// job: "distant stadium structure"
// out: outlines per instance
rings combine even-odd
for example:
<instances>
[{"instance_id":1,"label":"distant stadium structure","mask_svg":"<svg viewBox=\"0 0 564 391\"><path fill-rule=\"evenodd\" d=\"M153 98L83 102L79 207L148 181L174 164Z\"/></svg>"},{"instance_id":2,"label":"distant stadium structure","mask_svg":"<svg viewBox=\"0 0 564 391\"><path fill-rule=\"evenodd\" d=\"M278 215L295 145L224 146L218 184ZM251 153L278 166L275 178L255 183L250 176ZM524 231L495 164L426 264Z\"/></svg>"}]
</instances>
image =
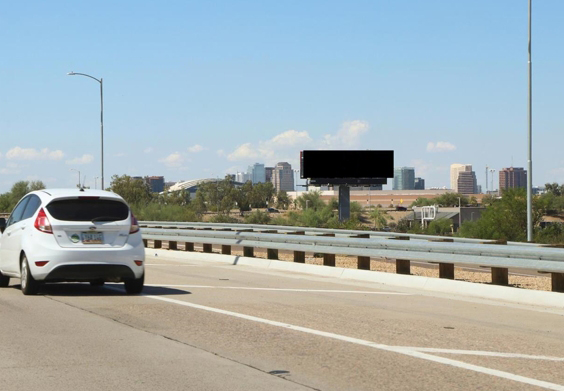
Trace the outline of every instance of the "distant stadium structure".
<instances>
[{"instance_id":1,"label":"distant stadium structure","mask_svg":"<svg viewBox=\"0 0 564 391\"><path fill-rule=\"evenodd\" d=\"M166 192L174 192L183 190L187 190L191 196L197 192L198 188L201 184L210 183L215 183L220 182L224 180L223 178L207 178L203 179L198 179L178 182L171 186ZM243 183L233 181L234 186L239 187L243 185Z\"/></svg>"}]
</instances>

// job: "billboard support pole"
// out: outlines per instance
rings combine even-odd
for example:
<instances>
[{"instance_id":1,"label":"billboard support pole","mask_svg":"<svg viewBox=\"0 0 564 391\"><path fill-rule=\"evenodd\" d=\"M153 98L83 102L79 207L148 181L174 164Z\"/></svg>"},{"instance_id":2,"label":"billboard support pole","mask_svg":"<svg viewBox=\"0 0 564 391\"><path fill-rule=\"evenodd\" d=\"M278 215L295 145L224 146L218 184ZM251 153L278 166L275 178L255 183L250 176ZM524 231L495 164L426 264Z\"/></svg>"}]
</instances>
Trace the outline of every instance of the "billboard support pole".
<instances>
[{"instance_id":1,"label":"billboard support pole","mask_svg":"<svg viewBox=\"0 0 564 391\"><path fill-rule=\"evenodd\" d=\"M350 218L350 187L347 185L339 185L339 198L338 203L339 221L342 222L348 221Z\"/></svg>"}]
</instances>

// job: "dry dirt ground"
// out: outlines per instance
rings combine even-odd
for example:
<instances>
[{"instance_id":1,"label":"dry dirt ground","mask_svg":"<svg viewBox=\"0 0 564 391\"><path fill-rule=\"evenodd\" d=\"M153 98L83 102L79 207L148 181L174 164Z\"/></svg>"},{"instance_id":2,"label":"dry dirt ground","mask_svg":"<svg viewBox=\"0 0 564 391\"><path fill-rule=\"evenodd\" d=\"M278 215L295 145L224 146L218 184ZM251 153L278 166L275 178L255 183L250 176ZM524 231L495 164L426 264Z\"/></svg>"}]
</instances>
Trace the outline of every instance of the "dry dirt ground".
<instances>
[{"instance_id":1,"label":"dry dirt ground","mask_svg":"<svg viewBox=\"0 0 564 391\"><path fill-rule=\"evenodd\" d=\"M537 276L529 276L515 275L509 274L509 285L514 287L527 289L551 291L551 279L550 274L540 274ZM491 284L491 274L489 269L484 269L484 272L473 271L469 271L462 268L455 267L455 280L465 281L477 283ZM395 273L396 269L395 261L375 258L371 258L370 270L382 272ZM439 273L438 266L429 264L429 267L420 267L411 264L411 275L431 277L439 278ZM336 256L336 267L349 268L357 268L357 257L353 256ZM310 264L323 265L323 257L314 257L313 254L306 254L306 263ZM282 261L293 262L293 254L280 252L278 257ZM266 249L254 249L254 256L257 258L267 258ZM243 255L242 250L233 249L232 255ZM219 249L214 247L214 253L220 253ZM183 250L182 244L178 243L179 249ZM165 241L162 246L166 249L167 244ZM148 247L152 246L151 240Z\"/></svg>"}]
</instances>

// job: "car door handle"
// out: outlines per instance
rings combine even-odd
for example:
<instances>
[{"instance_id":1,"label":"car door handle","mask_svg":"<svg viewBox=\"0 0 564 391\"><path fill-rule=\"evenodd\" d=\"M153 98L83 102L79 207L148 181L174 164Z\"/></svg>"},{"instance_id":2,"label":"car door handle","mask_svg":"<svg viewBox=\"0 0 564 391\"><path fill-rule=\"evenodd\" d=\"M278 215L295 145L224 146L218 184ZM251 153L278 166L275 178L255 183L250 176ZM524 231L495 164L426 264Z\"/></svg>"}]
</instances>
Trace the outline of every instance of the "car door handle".
<instances>
[{"instance_id":1,"label":"car door handle","mask_svg":"<svg viewBox=\"0 0 564 391\"><path fill-rule=\"evenodd\" d=\"M21 227L21 230L24 230L25 229L25 225L24 227Z\"/></svg>"}]
</instances>

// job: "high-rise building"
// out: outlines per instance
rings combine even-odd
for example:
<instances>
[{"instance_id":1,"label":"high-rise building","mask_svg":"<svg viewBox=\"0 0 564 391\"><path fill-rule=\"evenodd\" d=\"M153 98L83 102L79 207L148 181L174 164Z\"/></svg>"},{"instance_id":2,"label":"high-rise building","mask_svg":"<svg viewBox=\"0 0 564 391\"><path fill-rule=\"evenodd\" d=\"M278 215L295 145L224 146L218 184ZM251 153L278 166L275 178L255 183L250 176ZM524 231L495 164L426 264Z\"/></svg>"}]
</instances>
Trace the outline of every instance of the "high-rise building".
<instances>
[{"instance_id":1,"label":"high-rise building","mask_svg":"<svg viewBox=\"0 0 564 391\"><path fill-rule=\"evenodd\" d=\"M425 190L425 181L423 178L417 177L416 177L414 181L414 189L417 190Z\"/></svg>"},{"instance_id":2,"label":"high-rise building","mask_svg":"<svg viewBox=\"0 0 564 391\"><path fill-rule=\"evenodd\" d=\"M265 183L266 181L266 172L264 164L256 163L252 166L249 166L248 171L248 173L253 184L261 183Z\"/></svg>"},{"instance_id":3,"label":"high-rise building","mask_svg":"<svg viewBox=\"0 0 564 391\"><path fill-rule=\"evenodd\" d=\"M162 176L150 176L145 178L145 179L149 186L152 192L157 193L163 192L164 190L164 177Z\"/></svg>"},{"instance_id":4,"label":"high-rise building","mask_svg":"<svg viewBox=\"0 0 564 391\"><path fill-rule=\"evenodd\" d=\"M413 167L399 167L394 169L393 190L413 190L415 187L415 175Z\"/></svg>"},{"instance_id":5,"label":"high-rise building","mask_svg":"<svg viewBox=\"0 0 564 391\"><path fill-rule=\"evenodd\" d=\"M450 170L450 185L451 189L455 192L460 193L460 192L458 188L458 181L459 173L462 172L472 172L472 165L468 164L452 164Z\"/></svg>"},{"instance_id":6,"label":"high-rise building","mask_svg":"<svg viewBox=\"0 0 564 391\"><path fill-rule=\"evenodd\" d=\"M235 181L241 183L245 183L248 181L252 180L250 175L247 173L241 172L237 172L235 175Z\"/></svg>"},{"instance_id":7,"label":"high-rise building","mask_svg":"<svg viewBox=\"0 0 564 391\"><path fill-rule=\"evenodd\" d=\"M277 192L280 191L285 191L289 192L294 190L294 177L292 168L290 164L286 162L279 162L274 168L272 176L272 182Z\"/></svg>"},{"instance_id":8,"label":"high-rise building","mask_svg":"<svg viewBox=\"0 0 564 391\"><path fill-rule=\"evenodd\" d=\"M273 167L265 167L265 182L273 182L273 173L275 168Z\"/></svg>"},{"instance_id":9,"label":"high-rise building","mask_svg":"<svg viewBox=\"0 0 564 391\"><path fill-rule=\"evenodd\" d=\"M499 171L499 187L500 191L511 188L526 188L527 180L527 172L524 168L514 167L504 168Z\"/></svg>"},{"instance_id":10,"label":"high-rise building","mask_svg":"<svg viewBox=\"0 0 564 391\"><path fill-rule=\"evenodd\" d=\"M457 186L457 193L467 195L473 194L477 194L477 183L476 176L474 171L461 171L458 173Z\"/></svg>"}]
</instances>

